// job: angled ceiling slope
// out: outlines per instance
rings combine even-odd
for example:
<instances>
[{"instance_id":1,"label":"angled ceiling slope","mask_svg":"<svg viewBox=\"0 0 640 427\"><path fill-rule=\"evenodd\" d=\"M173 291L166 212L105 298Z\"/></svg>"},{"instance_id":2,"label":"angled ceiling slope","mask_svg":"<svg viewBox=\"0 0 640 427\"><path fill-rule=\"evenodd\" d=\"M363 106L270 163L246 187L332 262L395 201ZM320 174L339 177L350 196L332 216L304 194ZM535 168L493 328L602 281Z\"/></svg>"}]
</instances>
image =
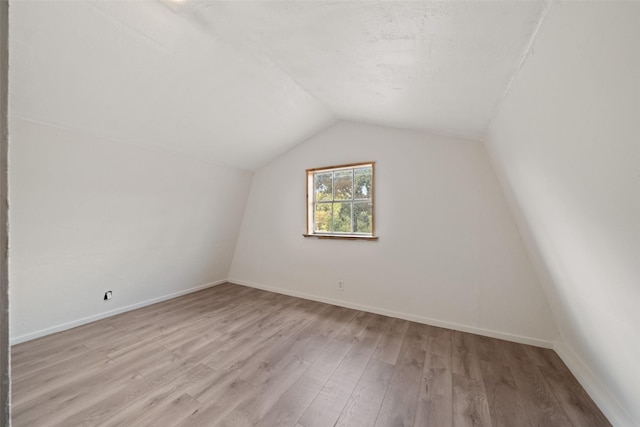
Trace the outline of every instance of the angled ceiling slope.
<instances>
[{"instance_id":1,"label":"angled ceiling slope","mask_svg":"<svg viewBox=\"0 0 640 427\"><path fill-rule=\"evenodd\" d=\"M545 8L547 2L358 2L300 1L228 2L169 1L103 2L14 1L11 8L11 116L97 133L117 140L188 152L210 160L252 170L340 118L482 139L494 109L500 99Z\"/></svg>"}]
</instances>

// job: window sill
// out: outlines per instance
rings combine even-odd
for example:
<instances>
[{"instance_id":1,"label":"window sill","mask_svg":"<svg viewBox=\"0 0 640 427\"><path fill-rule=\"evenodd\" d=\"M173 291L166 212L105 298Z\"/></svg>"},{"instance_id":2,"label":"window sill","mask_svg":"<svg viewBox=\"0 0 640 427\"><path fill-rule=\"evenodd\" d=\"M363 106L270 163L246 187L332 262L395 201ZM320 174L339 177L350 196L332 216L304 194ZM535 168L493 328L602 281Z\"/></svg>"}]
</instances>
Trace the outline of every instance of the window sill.
<instances>
[{"instance_id":1,"label":"window sill","mask_svg":"<svg viewBox=\"0 0 640 427\"><path fill-rule=\"evenodd\" d=\"M378 236L357 235L337 234L303 234L303 237L317 238L322 239L333 239L354 240L378 240Z\"/></svg>"}]
</instances>

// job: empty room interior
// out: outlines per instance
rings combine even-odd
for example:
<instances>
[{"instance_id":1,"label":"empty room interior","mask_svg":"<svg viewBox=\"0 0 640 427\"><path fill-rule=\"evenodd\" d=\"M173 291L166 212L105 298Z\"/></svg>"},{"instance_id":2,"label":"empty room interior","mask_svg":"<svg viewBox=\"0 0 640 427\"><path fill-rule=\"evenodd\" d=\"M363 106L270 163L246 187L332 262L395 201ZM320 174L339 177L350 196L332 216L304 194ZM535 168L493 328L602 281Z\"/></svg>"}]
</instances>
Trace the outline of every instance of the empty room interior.
<instances>
[{"instance_id":1,"label":"empty room interior","mask_svg":"<svg viewBox=\"0 0 640 427\"><path fill-rule=\"evenodd\" d=\"M292 426L433 426L553 427L640 426L640 1L328 1L211 1L207 0L61 1L1 0L0 9L2 253L0 291L0 426Z\"/></svg>"}]
</instances>

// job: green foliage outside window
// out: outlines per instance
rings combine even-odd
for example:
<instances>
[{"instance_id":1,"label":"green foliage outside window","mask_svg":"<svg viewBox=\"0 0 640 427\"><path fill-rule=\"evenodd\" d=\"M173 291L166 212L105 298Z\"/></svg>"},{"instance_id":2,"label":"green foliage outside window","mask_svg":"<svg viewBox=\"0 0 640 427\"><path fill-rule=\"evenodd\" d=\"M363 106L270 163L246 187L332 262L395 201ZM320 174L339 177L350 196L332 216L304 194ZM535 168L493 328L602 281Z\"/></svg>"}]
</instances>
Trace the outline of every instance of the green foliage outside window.
<instances>
[{"instance_id":1,"label":"green foliage outside window","mask_svg":"<svg viewBox=\"0 0 640 427\"><path fill-rule=\"evenodd\" d=\"M343 168L332 171L322 171L314 174L314 232L321 233L335 233L372 234L373 212L372 194L373 172L372 166L368 165L363 167Z\"/></svg>"}]
</instances>

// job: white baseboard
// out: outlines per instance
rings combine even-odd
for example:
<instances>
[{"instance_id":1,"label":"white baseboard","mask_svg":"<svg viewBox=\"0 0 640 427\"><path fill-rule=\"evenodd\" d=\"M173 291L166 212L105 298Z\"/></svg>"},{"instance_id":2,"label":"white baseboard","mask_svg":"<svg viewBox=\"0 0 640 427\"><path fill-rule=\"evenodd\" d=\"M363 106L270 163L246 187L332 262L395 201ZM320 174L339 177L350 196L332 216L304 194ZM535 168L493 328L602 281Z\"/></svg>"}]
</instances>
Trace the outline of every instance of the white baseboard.
<instances>
[{"instance_id":1,"label":"white baseboard","mask_svg":"<svg viewBox=\"0 0 640 427\"><path fill-rule=\"evenodd\" d=\"M612 424L614 427L640 427L640 424L633 420L626 410L622 407L609 391L607 387L597 378L584 362L573 350L570 346L563 342L555 342L553 348L596 404Z\"/></svg>"},{"instance_id":2,"label":"white baseboard","mask_svg":"<svg viewBox=\"0 0 640 427\"><path fill-rule=\"evenodd\" d=\"M249 282L237 279L229 278L227 282L241 285L273 292L329 304L383 315L402 319L424 324L485 336L534 346L552 349L554 347L554 343L550 341L492 330L430 318L422 316L404 313L377 307L368 306L319 296L301 292Z\"/></svg>"},{"instance_id":3,"label":"white baseboard","mask_svg":"<svg viewBox=\"0 0 640 427\"><path fill-rule=\"evenodd\" d=\"M201 285L169 294L143 301L126 306L103 312L93 315L40 330L27 334L10 338L10 345L13 345L32 340L44 336L76 327L112 316L125 312L133 310L191 293L228 282L225 278L217 281Z\"/></svg>"}]
</instances>

